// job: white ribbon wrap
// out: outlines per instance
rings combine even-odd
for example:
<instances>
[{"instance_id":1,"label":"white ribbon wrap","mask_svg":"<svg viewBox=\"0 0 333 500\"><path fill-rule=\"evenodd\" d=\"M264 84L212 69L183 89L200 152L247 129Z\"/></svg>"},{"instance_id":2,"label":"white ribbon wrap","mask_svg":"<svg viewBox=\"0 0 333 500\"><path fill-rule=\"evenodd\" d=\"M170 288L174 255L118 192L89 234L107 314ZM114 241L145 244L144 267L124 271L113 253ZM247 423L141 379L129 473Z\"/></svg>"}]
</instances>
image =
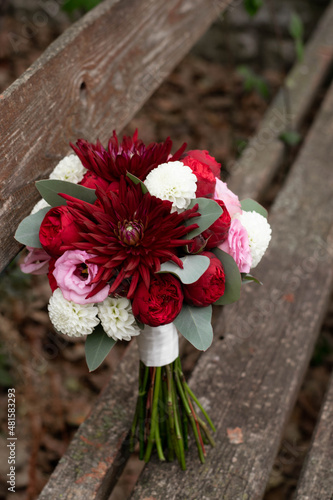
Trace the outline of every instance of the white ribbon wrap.
<instances>
[{"instance_id":1,"label":"white ribbon wrap","mask_svg":"<svg viewBox=\"0 0 333 500\"><path fill-rule=\"evenodd\" d=\"M138 343L140 358L141 360L146 366L157 367L163 366L171 363L179 356L179 341L177 329L173 323L169 323L169 324L156 327L151 327L146 324L143 331L136 337Z\"/></svg>"}]
</instances>

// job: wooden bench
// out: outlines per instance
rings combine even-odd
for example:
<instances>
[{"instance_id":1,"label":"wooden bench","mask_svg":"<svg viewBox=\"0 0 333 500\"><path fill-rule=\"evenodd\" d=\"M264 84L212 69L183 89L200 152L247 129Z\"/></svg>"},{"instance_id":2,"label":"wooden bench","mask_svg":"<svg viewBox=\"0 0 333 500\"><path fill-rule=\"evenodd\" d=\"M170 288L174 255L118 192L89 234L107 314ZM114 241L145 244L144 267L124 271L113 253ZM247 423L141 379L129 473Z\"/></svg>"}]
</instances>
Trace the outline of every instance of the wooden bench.
<instances>
[{"instance_id":1,"label":"wooden bench","mask_svg":"<svg viewBox=\"0 0 333 500\"><path fill-rule=\"evenodd\" d=\"M295 402L321 326L332 290L333 184L331 161L333 150L333 89L331 85L270 212L273 237L269 251L257 271L265 285L255 290L245 286L238 304L214 312L215 339L212 347L201 356L191 376L190 384L207 407L217 427L217 447L208 451L206 463L200 466L193 446L187 456L187 472L180 471L178 465L153 461L145 467L131 498L136 499L262 499L286 422ZM12 236L19 220L28 213L36 199L32 181L45 177L67 150L68 141L80 136L93 140L98 136L105 142L111 129L123 127L156 87L218 14L217 7L223 10L230 2L126 0L105 2L74 26L50 47L36 64L0 97L1 164L1 226L3 241L0 259L3 267L19 249ZM101 395L90 415L82 425L40 496L40 500L59 499L108 499L129 457L128 437L136 396L138 357L136 343L131 343L110 382ZM285 149L278 137L286 126L280 93L273 103L257 133L233 170L229 185L240 196L261 199L283 162ZM287 79L291 96L293 123L301 127L319 91L329 76L333 60L333 5L330 5L307 48L304 61L293 69ZM333 492L332 476L332 386L318 425L297 493L297 499L329 499Z\"/></svg>"}]
</instances>

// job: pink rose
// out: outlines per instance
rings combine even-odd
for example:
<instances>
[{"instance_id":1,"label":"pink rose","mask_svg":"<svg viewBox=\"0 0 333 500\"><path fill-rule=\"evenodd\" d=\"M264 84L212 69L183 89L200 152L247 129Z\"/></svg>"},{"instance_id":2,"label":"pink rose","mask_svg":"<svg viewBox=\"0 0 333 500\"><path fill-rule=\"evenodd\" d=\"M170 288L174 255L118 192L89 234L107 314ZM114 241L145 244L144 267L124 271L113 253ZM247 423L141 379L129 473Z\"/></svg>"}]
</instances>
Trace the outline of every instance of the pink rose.
<instances>
[{"instance_id":1,"label":"pink rose","mask_svg":"<svg viewBox=\"0 0 333 500\"><path fill-rule=\"evenodd\" d=\"M40 248L27 247L29 252L20 266L22 272L37 275L47 274L49 267L49 262L51 258L44 249Z\"/></svg>"},{"instance_id":2,"label":"pink rose","mask_svg":"<svg viewBox=\"0 0 333 500\"><path fill-rule=\"evenodd\" d=\"M84 251L78 250L69 250L56 260L53 273L58 285L62 292L65 299L80 304L95 303L104 301L108 295L110 287L108 284L90 298L85 298L89 293L93 292L96 287L96 283L92 283L97 274L99 269L98 265L86 262L95 256Z\"/></svg>"},{"instance_id":3,"label":"pink rose","mask_svg":"<svg viewBox=\"0 0 333 500\"><path fill-rule=\"evenodd\" d=\"M235 261L241 273L249 273L252 263L252 259L249 244L248 233L244 227L238 219L231 219L231 225L229 230L228 237L218 248L229 254Z\"/></svg>"},{"instance_id":4,"label":"pink rose","mask_svg":"<svg viewBox=\"0 0 333 500\"><path fill-rule=\"evenodd\" d=\"M231 218L237 214L241 214L242 212L241 205L238 196L233 193L227 186L227 184L220 180L221 179L216 178L216 182L214 196L214 200L222 200L225 204L228 211L231 217Z\"/></svg>"}]
</instances>

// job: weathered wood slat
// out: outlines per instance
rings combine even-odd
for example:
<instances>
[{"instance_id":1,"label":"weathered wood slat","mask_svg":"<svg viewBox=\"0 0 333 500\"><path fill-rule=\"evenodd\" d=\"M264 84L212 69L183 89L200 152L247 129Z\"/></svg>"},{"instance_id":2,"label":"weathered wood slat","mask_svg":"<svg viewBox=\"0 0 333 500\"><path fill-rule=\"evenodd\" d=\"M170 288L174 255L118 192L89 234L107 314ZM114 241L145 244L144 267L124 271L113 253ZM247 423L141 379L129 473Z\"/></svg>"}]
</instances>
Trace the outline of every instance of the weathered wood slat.
<instances>
[{"instance_id":1,"label":"weathered wood slat","mask_svg":"<svg viewBox=\"0 0 333 500\"><path fill-rule=\"evenodd\" d=\"M292 408L311 355L326 309L333 283L331 248L333 232L333 173L330 162L333 152L331 133L333 129L333 91L332 87L283 188L274 205L270 219L274 236L269 251L255 274L264 282L264 286L256 289L244 288L241 300L234 306L226 308L224 322L220 315L214 324L215 338L213 346L201 356L191 379L191 385L205 404L217 426L217 448L209 449L206 463L201 467L193 445L187 459L188 469L184 474L176 464L150 463L145 469L132 497L135 500L151 497L157 500L169 500L179 498L186 500L201 498L212 500L258 499L262 498L286 421ZM238 436L239 444L232 443L228 430ZM219 341L221 333L226 337Z\"/></svg>"},{"instance_id":2,"label":"weathered wood slat","mask_svg":"<svg viewBox=\"0 0 333 500\"><path fill-rule=\"evenodd\" d=\"M85 482L88 479L90 483L88 489L90 496L100 488L102 492L108 483L109 477L112 476L111 483L107 489L112 486L117 475L120 471L122 467L113 465L110 472L107 472L108 468L103 465L109 463L110 454L114 454L114 443L122 441L122 438L128 429L130 417L122 422L114 422L108 430L108 434L106 437L108 445L98 447L98 462L102 465L103 473L100 468L96 475L96 468L92 466L90 457L86 455L80 457L79 464L80 472L77 474L73 457L76 456L76 450L81 439L81 435L85 439L90 426L93 421L97 435L101 425L103 429L103 420L99 417L95 418L93 413L90 420L82 425L74 441L56 469L41 497L42 499L64 492L64 498L84 498ZM126 386L131 386L135 391L137 359L137 350L132 348L126 355L121 365L121 371L117 372L106 390L100 409L104 404L107 409L108 402L114 398L119 398L121 383L125 372L126 376ZM234 360L237 358L239 349L244 349L242 345L242 335L244 335L244 341L249 336L248 332L242 333L238 336L228 335L226 343L227 347L226 351L228 354L234 341L238 350L233 356L225 361L225 369L232 373ZM252 191L257 196L266 185L267 178L271 178L273 174L269 176L259 176L251 181ZM231 182L233 189L238 193L242 192L242 188L244 181L243 176L236 176ZM277 158L273 155L264 167L271 167L272 171L275 171ZM264 275L265 286L262 292L265 297L260 299L263 303L271 286ZM220 316L215 324L216 335L221 329L222 317ZM194 462L194 469L202 470L195 457ZM127 406L129 413L134 410L131 406L133 400L130 400ZM277 290L276 300L280 301L282 291ZM258 310L254 310L254 317L260 317ZM260 155L264 154L264 151L260 150L257 158L260 162ZM252 294L257 297L257 290L253 290ZM202 390L206 395L206 386ZM240 317L245 318L242 312ZM223 385L223 376L220 383ZM82 486L81 491L77 484ZM278 442L278 434L275 441ZM164 471L165 465L161 465ZM295 275L294 280L299 278ZM247 352L247 348L245 345L245 352ZM102 495L97 498L104 498ZM318 33L314 36L319 37ZM243 194L246 195L246 189ZM221 311L219 309L214 312ZM211 351L213 357L213 349ZM75 494L71 491L74 490Z\"/></svg>"},{"instance_id":3,"label":"weathered wood slat","mask_svg":"<svg viewBox=\"0 0 333 500\"><path fill-rule=\"evenodd\" d=\"M279 138L280 134L292 123L295 128L299 128L312 105L315 97L326 76L332 66L333 58L333 2L326 10L313 35L307 45L303 62L295 66L285 79L290 95L291 117L286 116L283 93L281 90L274 100L261 123L259 129L238 161L231 168L230 188L241 186L238 193L241 198L246 197L257 199L265 192L266 187L272 179L283 161L285 150L285 146Z\"/></svg>"},{"instance_id":4,"label":"weathered wood slat","mask_svg":"<svg viewBox=\"0 0 333 500\"><path fill-rule=\"evenodd\" d=\"M69 500L99 500L107 498L110 491L115 483L127 460L129 447L127 437L134 414L137 391L138 356L136 342L129 345L126 362L121 362L110 382L99 398L90 415L80 427L64 456L59 462L55 471L39 496L39 500L47 500L59 498Z\"/></svg>"},{"instance_id":5,"label":"weathered wood slat","mask_svg":"<svg viewBox=\"0 0 333 500\"><path fill-rule=\"evenodd\" d=\"M304 467L298 489L294 500L320 500L324 499L331 500L333 493L333 400L333 376L330 381L330 385L320 417L314 435L308 458Z\"/></svg>"},{"instance_id":6,"label":"weathered wood slat","mask_svg":"<svg viewBox=\"0 0 333 500\"><path fill-rule=\"evenodd\" d=\"M60 36L29 69L0 96L0 230L1 234L0 271L20 248L13 238L17 225L29 212L38 197L34 184L35 180L46 177L55 165L69 150L68 143L82 137L92 141L98 137L105 142L114 129L120 130L129 120L204 32L213 20L231 2L208 2L204 0L106 0Z\"/></svg>"}]
</instances>

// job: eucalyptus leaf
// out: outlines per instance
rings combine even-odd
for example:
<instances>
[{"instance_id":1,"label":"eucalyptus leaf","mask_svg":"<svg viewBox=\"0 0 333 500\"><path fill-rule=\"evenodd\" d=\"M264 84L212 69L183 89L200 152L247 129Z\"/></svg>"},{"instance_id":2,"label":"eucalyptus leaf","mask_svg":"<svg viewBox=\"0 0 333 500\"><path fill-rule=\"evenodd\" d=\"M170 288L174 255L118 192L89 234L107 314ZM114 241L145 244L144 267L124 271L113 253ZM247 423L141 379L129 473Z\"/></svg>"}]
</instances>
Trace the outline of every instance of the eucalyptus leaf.
<instances>
[{"instance_id":1,"label":"eucalyptus leaf","mask_svg":"<svg viewBox=\"0 0 333 500\"><path fill-rule=\"evenodd\" d=\"M268 214L266 209L264 207L254 200L248 198L241 201L241 207L243 211L253 211L258 213L264 217L267 218Z\"/></svg>"},{"instance_id":2,"label":"eucalyptus leaf","mask_svg":"<svg viewBox=\"0 0 333 500\"><path fill-rule=\"evenodd\" d=\"M179 331L193 346L199 350L206 350L211 345L213 338L213 332L211 322L212 310L212 306L204 307L194 307L184 303L181 311L174 321L175 326Z\"/></svg>"},{"instance_id":3,"label":"eucalyptus leaf","mask_svg":"<svg viewBox=\"0 0 333 500\"><path fill-rule=\"evenodd\" d=\"M19 225L14 236L17 241L27 246L35 248L42 248L39 238L39 234L40 226L46 214L50 209L52 207L45 207L36 213L32 215L27 216Z\"/></svg>"},{"instance_id":4,"label":"eucalyptus leaf","mask_svg":"<svg viewBox=\"0 0 333 500\"><path fill-rule=\"evenodd\" d=\"M259 280L253 276L249 274L245 273L241 273L242 281L244 283L250 282L254 282L260 285L263 285L263 283Z\"/></svg>"},{"instance_id":5,"label":"eucalyptus leaf","mask_svg":"<svg viewBox=\"0 0 333 500\"><path fill-rule=\"evenodd\" d=\"M61 206L66 205L66 201L64 198L60 197L58 193L61 193L69 195L88 203L93 204L97 198L94 190L71 182L59 180L51 179L36 181L36 186L42 197L53 207Z\"/></svg>"},{"instance_id":6,"label":"eucalyptus leaf","mask_svg":"<svg viewBox=\"0 0 333 500\"><path fill-rule=\"evenodd\" d=\"M134 184L141 184L142 193L144 194L148 192L148 190L144 183L137 177L132 174L128 172L126 173L127 177L132 180Z\"/></svg>"},{"instance_id":7,"label":"eucalyptus leaf","mask_svg":"<svg viewBox=\"0 0 333 500\"><path fill-rule=\"evenodd\" d=\"M86 339L85 346L86 361L90 372L94 370L99 367L115 344L116 344L116 341L107 335L100 324L99 324L92 333L88 335Z\"/></svg>"},{"instance_id":8,"label":"eucalyptus leaf","mask_svg":"<svg viewBox=\"0 0 333 500\"><path fill-rule=\"evenodd\" d=\"M221 262L224 269L225 277L225 291L222 297L221 297L213 304L218 305L225 305L230 304L239 300L241 287L242 282L240 273L237 265L233 258L228 254L218 248L211 250L215 255Z\"/></svg>"},{"instance_id":9,"label":"eucalyptus leaf","mask_svg":"<svg viewBox=\"0 0 333 500\"><path fill-rule=\"evenodd\" d=\"M189 255L180 259L183 263L183 269L173 262L169 261L162 264L160 270L157 274L162 273L171 273L175 275L179 278L182 283L186 284L190 284L196 282L209 267L210 260L208 257L200 255Z\"/></svg>"},{"instance_id":10,"label":"eucalyptus leaf","mask_svg":"<svg viewBox=\"0 0 333 500\"><path fill-rule=\"evenodd\" d=\"M194 224L198 224L198 228L192 230L191 232L184 236L184 239L191 239L195 237L200 234L207 229L222 215L223 211L219 204L213 200L205 198L198 198L192 200L188 208L193 208L197 203L199 206L197 211L201 214L199 217L194 217L184 222L185 225L188 226Z\"/></svg>"}]
</instances>

